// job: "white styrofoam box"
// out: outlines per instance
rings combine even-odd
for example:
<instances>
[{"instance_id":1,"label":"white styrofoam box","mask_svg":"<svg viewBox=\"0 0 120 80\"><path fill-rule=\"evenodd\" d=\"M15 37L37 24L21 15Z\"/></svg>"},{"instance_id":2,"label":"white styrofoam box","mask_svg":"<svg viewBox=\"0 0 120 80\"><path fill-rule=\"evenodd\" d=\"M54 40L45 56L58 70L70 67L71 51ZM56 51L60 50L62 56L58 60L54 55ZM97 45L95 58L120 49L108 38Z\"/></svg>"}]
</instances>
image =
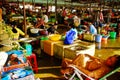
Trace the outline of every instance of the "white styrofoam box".
<instances>
[{"instance_id":1,"label":"white styrofoam box","mask_svg":"<svg viewBox=\"0 0 120 80\"><path fill-rule=\"evenodd\" d=\"M79 44L68 48L66 48L64 50L64 57L67 58L72 59L76 57L77 55L82 54L88 54L92 56L94 56L95 51L96 50L92 47L83 46Z\"/></svg>"},{"instance_id":2,"label":"white styrofoam box","mask_svg":"<svg viewBox=\"0 0 120 80\"><path fill-rule=\"evenodd\" d=\"M76 44L78 44L82 46L84 46L90 48L94 48L95 50L95 43L91 42L83 41L77 41Z\"/></svg>"},{"instance_id":3,"label":"white styrofoam box","mask_svg":"<svg viewBox=\"0 0 120 80\"><path fill-rule=\"evenodd\" d=\"M91 54L90 55L94 56L95 52L95 43L88 42L84 41L80 41L76 43L80 44L79 45L89 48L90 51L93 51L89 53Z\"/></svg>"}]
</instances>

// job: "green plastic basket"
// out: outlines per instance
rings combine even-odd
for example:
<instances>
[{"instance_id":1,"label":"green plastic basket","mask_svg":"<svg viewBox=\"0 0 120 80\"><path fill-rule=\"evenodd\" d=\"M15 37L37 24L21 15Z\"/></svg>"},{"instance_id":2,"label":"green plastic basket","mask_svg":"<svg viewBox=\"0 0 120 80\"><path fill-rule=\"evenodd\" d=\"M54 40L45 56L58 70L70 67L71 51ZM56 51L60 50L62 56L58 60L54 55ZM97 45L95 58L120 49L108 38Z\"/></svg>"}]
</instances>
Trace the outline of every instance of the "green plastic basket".
<instances>
[{"instance_id":1,"label":"green plastic basket","mask_svg":"<svg viewBox=\"0 0 120 80\"><path fill-rule=\"evenodd\" d=\"M110 32L110 39L115 39L116 37L116 32Z\"/></svg>"}]
</instances>

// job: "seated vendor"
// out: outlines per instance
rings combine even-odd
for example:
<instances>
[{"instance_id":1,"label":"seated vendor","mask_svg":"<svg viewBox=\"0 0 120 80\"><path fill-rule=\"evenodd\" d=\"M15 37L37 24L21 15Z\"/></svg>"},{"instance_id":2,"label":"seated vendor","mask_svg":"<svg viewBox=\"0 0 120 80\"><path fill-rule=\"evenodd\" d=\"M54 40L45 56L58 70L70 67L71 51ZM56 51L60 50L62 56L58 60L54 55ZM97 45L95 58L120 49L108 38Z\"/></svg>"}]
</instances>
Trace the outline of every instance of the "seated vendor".
<instances>
[{"instance_id":1,"label":"seated vendor","mask_svg":"<svg viewBox=\"0 0 120 80\"><path fill-rule=\"evenodd\" d=\"M25 33L21 30L18 28L17 29L17 25L13 25L11 36L13 40L15 40L19 39L20 36L25 36Z\"/></svg>"},{"instance_id":2,"label":"seated vendor","mask_svg":"<svg viewBox=\"0 0 120 80\"><path fill-rule=\"evenodd\" d=\"M45 28L44 24L45 25L44 21L41 17L37 17L37 23L35 24L35 28L39 28L44 29Z\"/></svg>"},{"instance_id":3,"label":"seated vendor","mask_svg":"<svg viewBox=\"0 0 120 80\"><path fill-rule=\"evenodd\" d=\"M93 24L92 22L88 22L89 33L93 34L97 34L97 30Z\"/></svg>"},{"instance_id":4,"label":"seated vendor","mask_svg":"<svg viewBox=\"0 0 120 80\"><path fill-rule=\"evenodd\" d=\"M52 25L47 29L48 33L49 34L53 34L58 33L56 30L58 26L57 23L52 23Z\"/></svg>"},{"instance_id":5,"label":"seated vendor","mask_svg":"<svg viewBox=\"0 0 120 80\"><path fill-rule=\"evenodd\" d=\"M63 59L62 64L62 66L61 73L66 74L73 73L73 68L69 68L68 65L72 64L74 65L81 71L87 75L93 78L98 79L102 77L106 74L118 67L120 66L120 56L118 55L114 55L109 57L105 60L102 60L98 58L91 56L87 54L82 54L78 55L75 59L72 60L64 58L66 59Z\"/></svg>"},{"instance_id":6,"label":"seated vendor","mask_svg":"<svg viewBox=\"0 0 120 80\"><path fill-rule=\"evenodd\" d=\"M2 57L0 57L0 64L1 66L0 73L2 73L2 75L7 74L5 73L11 70L16 69L15 71L20 70L22 70L19 68L22 68L26 66L29 66L27 61L25 62L21 60L23 59L18 58L17 54L15 54L13 53L8 55L6 52L0 52L0 55L2 55ZM19 77L19 75L17 75L11 74L11 78L14 79ZM3 58L3 56L4 56L4 57ZM2 62L1 63L1 61L2 61ZM21 73L21 75L22 75L22 74ZM9 76L9 75L8 74L8 76Z\"/></svg>"}]
</instances>

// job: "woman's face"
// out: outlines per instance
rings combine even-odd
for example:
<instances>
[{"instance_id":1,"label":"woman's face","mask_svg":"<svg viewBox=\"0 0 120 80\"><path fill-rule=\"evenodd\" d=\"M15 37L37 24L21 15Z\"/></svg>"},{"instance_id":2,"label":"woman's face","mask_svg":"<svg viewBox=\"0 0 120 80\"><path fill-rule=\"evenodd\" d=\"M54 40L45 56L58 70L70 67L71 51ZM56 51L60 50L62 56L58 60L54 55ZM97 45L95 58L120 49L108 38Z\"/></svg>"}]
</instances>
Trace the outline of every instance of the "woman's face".
<instances>
[{"instance_id":1,"label":"woman's face","mask_svg":"<svg viewBox=\"0 0 120 80\"><path fill-rule=\"evenodd\" d=\"M115 64L117 60L117 57L116 56L112 56L110 57L106 60L106 64L111 67L113 67Z\"/></svg>"}]
</instances>

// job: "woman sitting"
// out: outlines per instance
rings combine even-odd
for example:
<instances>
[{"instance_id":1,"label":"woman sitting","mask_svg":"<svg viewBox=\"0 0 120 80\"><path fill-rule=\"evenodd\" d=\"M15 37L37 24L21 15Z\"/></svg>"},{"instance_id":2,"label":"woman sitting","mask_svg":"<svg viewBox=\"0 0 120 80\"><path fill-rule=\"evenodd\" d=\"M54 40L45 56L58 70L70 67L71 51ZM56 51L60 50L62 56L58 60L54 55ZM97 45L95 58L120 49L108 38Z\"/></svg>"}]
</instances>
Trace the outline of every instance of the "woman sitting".
<instances>
[{"instance_id":1,"label":"woman sitting","mask_svg":"<svg viewBox=\"0 0 120 80\"><path fill-rule=\"evenodd\" d=\"M45 28L44 24L45 24L43 19L40 17L37 18L37 23L35 24L35 28L39 28L44 29Z\"/></svg>"},{"instance_id":2,"label":"woman sitting","mask_svg":"<svg viewBox=\"0 0 120 80\"><path fill-rule=\"evenodd\" d=\"M49 35L50 34L54 34L58 33L57 30L58 26L57 23L52 23L52 24L47 30Z\"/></svg>"},{"instance_id":3,"label":"woman sitting","mask_svg":"<svg viewBox=\"0 0 120 80\"><path fill-rule=\"evenodd\" d=\"M13 25L12 28L11 36L13 40L18 40L20 37L24 37L25 35L25 34L21 29L17 28L17 25Z\"/></svg>"},{"instance_id":4,"label":"woman sitting","mask_svg":"<svg viewBox=\"0 0 120 80\"><path fill-rule=\"evenodd\" d=\"M81 71L87 75L92 78L98 79L102 77L106 74L118 67L120 66L120 56L116 55L111 56L106 59L107 60L102 60L98 58L91 56L87 54L82 54L78 55L75 59L72 60L64 58L66 59L63 59L62 63L62 67L61 72L63 74L68 74L73 73L73 68L68 67L68 65L72 64L74 65Z\"/></svg>"},{"instance_id":5,"label":"woman sitting","mask_svg":"<svg viewBox=\"0 0 120 80\"><path fill-rule=\"evenodd\" d=\"M4 64L2 69L1 67L0 73L2 74L2 78L3 77L7 74L9 73L10 74L6 76L8 76L10 80L13 79L15 79L26 75L28 73L26 72L25 74L24 70L25 72L24 67L30 66L29 65L28 61L23 61L22 57L21 59L16 55L18 54L12 53L8 55L6 52L1 52L3 53L0 53L2 55L7 55L5 56L6 58L7 59L1 58L0 60L4 59L2 60L4 60Z\"/></svg>"}]
</instances>

